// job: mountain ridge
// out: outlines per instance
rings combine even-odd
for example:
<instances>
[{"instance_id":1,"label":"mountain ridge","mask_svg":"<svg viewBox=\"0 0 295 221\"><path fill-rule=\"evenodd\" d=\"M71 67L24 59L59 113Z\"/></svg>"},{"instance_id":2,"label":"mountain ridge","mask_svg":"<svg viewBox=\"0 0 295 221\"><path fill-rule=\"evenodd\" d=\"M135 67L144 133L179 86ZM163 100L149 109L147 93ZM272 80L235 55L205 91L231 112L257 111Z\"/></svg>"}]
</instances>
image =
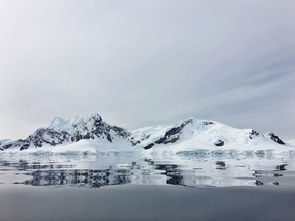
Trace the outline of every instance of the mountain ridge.
<instances>
[{"instance_id":1,"label":"mountain ridge","mask_svg":"<svg viewBox=\"0 0 295 221\"><path fill-rule=\"evenodd\" d=\"M39 148L47 146L58 148L58 146L76 143L82 140L90 140L97 141L99 150L99 145L120 145L124 140L124 145L130 146L130 148L138 147L146 150L168 146L174 147L179 146L195 148L221 148L242 145L248 148L258 146L282 146L287 144L276 135L272 133L261 134L253 129L236 129L216 121L204 120L198 120L194 118L190 118L173 125L160 125L141 128L134 130L129 130L116 126L104 122L99 114L96 113L67 119L55 117L48 127L38 129L32 134L25 139L19 139L14 141L8 140L0 140L0 150L19 149L20 151L35 148Z\"/></svg>"}]
</instances>

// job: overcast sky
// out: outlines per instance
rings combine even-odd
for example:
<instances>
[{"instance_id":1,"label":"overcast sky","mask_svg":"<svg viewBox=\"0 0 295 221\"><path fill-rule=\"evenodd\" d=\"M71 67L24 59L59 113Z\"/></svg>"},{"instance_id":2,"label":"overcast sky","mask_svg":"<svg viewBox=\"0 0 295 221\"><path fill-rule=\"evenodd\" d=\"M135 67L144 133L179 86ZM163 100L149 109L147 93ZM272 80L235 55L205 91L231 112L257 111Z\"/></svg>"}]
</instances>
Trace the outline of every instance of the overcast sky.
<instances>
[{"instance_id":1,"label":"overcast sky","mask_svg":"<svg viewBox=\"0 0 295 221\"><path fill-rule=\"evenodd\" d=\"M253 128L262 132L273 131L285 138L295 138L295 1L261 0L200 1L196 0L132 0L104 0L41 0L0 0L0 138L24 138L37 128L47 126L53 117L58 116L67 118L79 114L98 112L107 122L128 128L133 128L161 123L169 123L190 117L215 120L240 128Z\"/></svg>"}]
</instances>

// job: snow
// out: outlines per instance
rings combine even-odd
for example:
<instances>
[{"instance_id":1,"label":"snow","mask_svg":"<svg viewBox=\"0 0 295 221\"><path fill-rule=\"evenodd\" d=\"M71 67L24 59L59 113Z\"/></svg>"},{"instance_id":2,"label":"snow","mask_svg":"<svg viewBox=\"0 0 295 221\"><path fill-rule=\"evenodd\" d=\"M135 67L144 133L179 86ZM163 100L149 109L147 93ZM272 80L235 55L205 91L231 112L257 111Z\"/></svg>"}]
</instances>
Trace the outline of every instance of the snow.
<instances>
[{"instance_id":1,"label":"snow","mask_svg":"<svg viewBox=\"0 0 295 221\"><path fill-rule=\"evenodd\" d=\"M180 135L180 140L172 144L156 144L154 148L147 150L148 152L161 151L169 151L173 152L198 150L203 149L214 151L237 150L237 151L256 150L270 150L283 151L291 149L293 148L289 145L282 145L278 144L262 134L261 134L250 139L249 134L253 129L237 129L215 121L209 121L214 124L207 124L204 122L210 122L205 120L199 120L193 119L192 123L188 124ZM135 138L146 137L147 134L152 134L150 138L146 139L141 143L145 145L163 136L168 129L179 124L171 126L160 126L143 128L130 132ZM217 147L213 144L220 139L224 141L224 146L220 147Z\"/></svg>"},{"instance_id":2,"label":"snow","mask_svg":"<svg viewBox=\"0 0 295 221\"><path fill-rule=\"evenodd\" d=\"M112 141L105 138L106 134L89 139L82 139L77 142L68 141L65 143L53 146L49 144L38 147L31 146L27 149L20 151L18 145L0 152L0 159L4 162L12 162L14 166L21 162L26 161L28 165L38 162L43 165L62 166L69 169L68 179L71 179L71 169L96 169L100 170L105 169L112 171L108 177L108 183L103 185L118 184L118 177L124 177L124 182L135 184L147 184L166 185L175 174L181 179L181 185L192 186L229 186L254 185L260 175L269 176L276 182L278 178L273 175L279 165L288 165L288 170L294 170L295 150L295 140L290 140L284 145L279 144L272 140L268 134L257 133L250 129L238 129L215 121L201 120L191 118L171 125L160 125L141 128L127 131L127 135L123 136L118 135L116 130L104 130L112 136ZM65 131L71 135L77 132L91 131L100 127L110 128L97 113L87 116L77 117L66 120L56 117L51 123L49 128L61 132ZM173 138L167 143L155 142L168 135L166 134L173 129L175 133L168 133ZM44 135L43 139L54 140L50 133ZM221 139L225 144L219 147L214 144ZM153 148L147 150L143 148L154 142ZM13 142L8 140L0 140L1 145ZM178 165L174 172L168 168L172 165ZM46 183L46 177L38 177ZM99 127L95 128L97 122Z\"/></svg>"},{"instance_id":3,"label":"snow","mask_svg":"<svg viewBox=\"0 0 295 221\"><path fill-rule=\"evenodd\" d=\"M289 142L285 145L279 144L270 139L269 135L263 134L250 135L253 129L238 129L215 121L201 120L190 118L188 120L175 123L171 125L160 125L141 128L134 130L129 130L130 135L128 138L120 136L113 131L109 132L112 137L112 143L103 136L92 139L83 139L77 142L69 142L54 146L47 144L41 147L35 147L31 146L27 150L23 150L24 153L48 152L55 153L90 153L95 154L99 152L116 151L140 151L147 155L161 153L175 154L190 151L196 152L204 150L214 153L236 153L251 152L264 153L270 151L277 153L281 153L295 150L295 144L294 140ZM48 128L53 129L60 132L65 131L72 135L77 131L91 131L94 127L96 122L101 122L104 128L108 125L101 118L100 114L91 114L86 116L79 116L66 120L57 117L53 120ZM164 144L155 143L152 149L144 150L144 147L164 137L167 132L172 128L178 128L182 125L183 126L178 133L170 135L178 141ZM9 148L4 152L18 152L19 148ZM223 146L218 147L214 144L219 140L225 142ZM45 134L43 139L56 139ZM129 141L140 141L135 146ZM1 140L2 144L6 144L11 141Z\"/></svg>"},{"instance_id":4,"label":"snow","mask_svg":"<svg viewBox=\"0 0 295 221\"><path fill-rule=\"evenodd\" d=\"M286 142L287 144L295 147L295 139L291 139L293 140L289 140Z\"/></svg>"},{"instance_id":5,"label":"snow","mask_svg":"<svg viewBox=\"0 0 295 221\"><path fill-rule=\"evenodd\" d=\"M154 126L146 127L130 131L130 132L135 139L136 140L142 140L141 144L143 145L147 145L151 142L153 142L163 136L167 130L171 128L171 125L156 125L158 126ZM173 128L173 125L172 126Z\"/></svg>"},{"instance_id":6,"label":"snow","mask_svg":"<svg viewBox=\"0 0 295 221\"><path fill-rule=\"evenodd\" d=\"M20 152L18 148L13 148L3 151L6 153L25 153L32 154L45 153L62 154L60 153L69 154L95 154L99 152L110 152L131 151L132 149L131 145L127 141L123 139L118 138L112 143L102 139L86 140L81 140L77 142L54 146L47 145L42 147L34 148L29 148L25 150L21 151Z\"/></svg>"},{"instance_id":7,"label":"snow","mask_svg":"<svg viewBox=\"0 0 295 221\"><path fill-rule=\"evenodd\" d=\"M81 116L77 116L66 120L58 117L54 118L49 127L51 129L53 129L57 131L65 131L71 133L77 127L85 126L89 129L92 125L93 127L93 122L95 119L102 120L100 115L98 114L88 114L90 115Z\"/></svg>"}]
</instances>

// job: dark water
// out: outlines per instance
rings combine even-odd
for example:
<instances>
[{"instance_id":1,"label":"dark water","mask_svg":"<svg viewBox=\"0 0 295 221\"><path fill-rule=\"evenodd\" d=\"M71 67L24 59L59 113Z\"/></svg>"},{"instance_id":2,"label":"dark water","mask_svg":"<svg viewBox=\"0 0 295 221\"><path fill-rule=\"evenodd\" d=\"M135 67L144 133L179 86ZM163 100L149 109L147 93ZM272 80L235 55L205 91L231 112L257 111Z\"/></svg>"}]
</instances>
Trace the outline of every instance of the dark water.
<instances>
[{"instance_id":1,"label":"dark water","mask_svg":"<svg viewBox=\"0 0 295 221\"><path fill-rule=\"evenodd\" d=\"M0 220L295 220L295 165L293 156L259 155L202 155L191 153L183 153L176 155L163 155L143 156L139 154L126 153L104 153L93 155L25 155L21 156L5 155L0 155Z\"/></svg>"}]
</instances>

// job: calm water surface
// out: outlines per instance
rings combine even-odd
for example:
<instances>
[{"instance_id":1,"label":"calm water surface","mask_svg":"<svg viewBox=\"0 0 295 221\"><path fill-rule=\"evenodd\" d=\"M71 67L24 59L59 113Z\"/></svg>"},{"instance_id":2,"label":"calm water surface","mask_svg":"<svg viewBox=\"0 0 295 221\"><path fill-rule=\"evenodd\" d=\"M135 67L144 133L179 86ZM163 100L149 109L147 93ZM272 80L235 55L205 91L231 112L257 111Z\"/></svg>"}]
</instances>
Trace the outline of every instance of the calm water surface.
<instances>
[{"instance_id":1,"label":"calm water surface","mask_svg":"<svg viewBox=\"0 0 295 221\"><path fill-rule=\"evenodd\" d=\"M68 154L41 154L16 156L8 154L0 154L0 212L3 220L181 220L295 220L295 158L289 154L279 156L268 153L227 154L219 153L210 154L203 152L183 152L176 155L169 154L153 155L148 156L132 152L110 152L93 155L85 154L80 155Z\"/></svg>"}]
</instances>

